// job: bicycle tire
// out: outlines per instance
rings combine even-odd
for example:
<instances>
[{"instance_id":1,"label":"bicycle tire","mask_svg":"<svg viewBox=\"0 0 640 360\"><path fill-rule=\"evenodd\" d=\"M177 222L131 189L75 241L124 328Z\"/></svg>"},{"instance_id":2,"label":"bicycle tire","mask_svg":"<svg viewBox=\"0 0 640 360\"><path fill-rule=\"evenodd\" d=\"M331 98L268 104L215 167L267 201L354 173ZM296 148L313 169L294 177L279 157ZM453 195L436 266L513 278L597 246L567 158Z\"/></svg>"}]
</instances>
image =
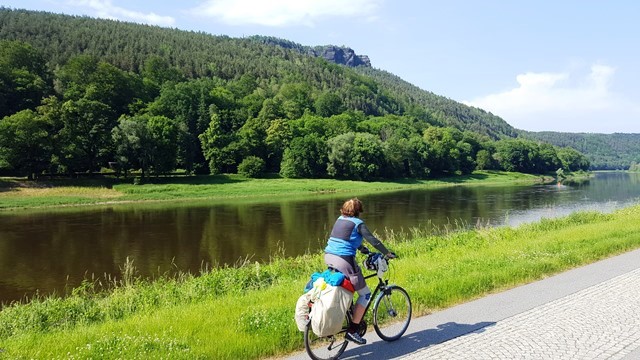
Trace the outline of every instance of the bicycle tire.
<instances>
[{"instance_id":1,"label":"bicycle tire","mask_svg":"<svg viewBox=\"0 0 640 360\"><path fill-rule=\"evenodd\" d=\"M318 337L313 331L311 327L311 322L306 327L304 333L304 341L307 354L314 360L331 360L338 359L344 352L348 344L348 342L345 337L345 332L344 330L337 334L324 337Z\"/></svg>"},{"instance_id":2,"label":"bicycle tire","mask_svg":"<svg viewBox=\"0 0 640 360\"><path fill-rule=\"evenodd\" d=\"M397 340L404 334L408 327L411 320L412 308L410 297L404 289L395 285L391 285L382 290L380 294L376 297L373 309L373 325L376 332L381 339L389 342Z\"/></svg>"}]
</instances>

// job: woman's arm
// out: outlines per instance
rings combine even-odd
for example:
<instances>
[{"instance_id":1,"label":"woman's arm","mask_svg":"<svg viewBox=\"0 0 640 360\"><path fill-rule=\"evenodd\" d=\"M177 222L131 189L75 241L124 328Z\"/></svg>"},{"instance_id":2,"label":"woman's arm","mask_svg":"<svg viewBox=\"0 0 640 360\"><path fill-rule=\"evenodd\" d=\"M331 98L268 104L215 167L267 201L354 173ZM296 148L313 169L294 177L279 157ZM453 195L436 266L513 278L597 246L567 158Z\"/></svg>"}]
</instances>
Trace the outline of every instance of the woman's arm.
<instances>
[{"instance_id":1,"label":"woman's arm","mask_svg":"<svg viewBox=\"0 0 640 360\"><path fill-rule=\"evenodd\" d=\"M385 247L383 243L372 234L364 223L363 223L358 226L358 231L364 238L368 242L377 250L383 254L386 255L390 254L390 251Z\"/></svg>"}]
</instances>

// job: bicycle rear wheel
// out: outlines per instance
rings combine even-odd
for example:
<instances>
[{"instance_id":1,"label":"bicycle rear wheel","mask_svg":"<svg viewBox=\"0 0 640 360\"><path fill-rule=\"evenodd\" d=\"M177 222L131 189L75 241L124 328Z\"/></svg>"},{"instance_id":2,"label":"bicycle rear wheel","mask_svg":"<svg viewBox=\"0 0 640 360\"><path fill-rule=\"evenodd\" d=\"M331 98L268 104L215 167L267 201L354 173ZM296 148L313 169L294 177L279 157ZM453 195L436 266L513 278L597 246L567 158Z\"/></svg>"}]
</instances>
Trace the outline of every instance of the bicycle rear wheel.
<instances>
[{"instance_id":1,"label":"bicycle rear wheel","mask_svg":"<svg viewBox=\"0 0 640 360\"><path fill-rule=\"evenodd\" d=\"M394 341L400 338L408 328L411 319L412 309L411 301L407 292L399 286L391 285L382 290L375 300L373 308L373 325L375 330L379 337L386 341Z\"/></svg>"},{"instance_id":2,"label":"bicycle rear wheel","mask_svg":"<svg viewBox=\"0 0 640 360\"><path fill-rule=\"evenodd\" d=\"M330 360L337 359L345 350L348 344L347 340L345 338L345 331L341 331L340 333L334 335L323 337L318 337L311 328L311 323L309 323L305 329L304 334L304 340L306 351L311 358L315 360Z\"/></svg>"}]
</instances>

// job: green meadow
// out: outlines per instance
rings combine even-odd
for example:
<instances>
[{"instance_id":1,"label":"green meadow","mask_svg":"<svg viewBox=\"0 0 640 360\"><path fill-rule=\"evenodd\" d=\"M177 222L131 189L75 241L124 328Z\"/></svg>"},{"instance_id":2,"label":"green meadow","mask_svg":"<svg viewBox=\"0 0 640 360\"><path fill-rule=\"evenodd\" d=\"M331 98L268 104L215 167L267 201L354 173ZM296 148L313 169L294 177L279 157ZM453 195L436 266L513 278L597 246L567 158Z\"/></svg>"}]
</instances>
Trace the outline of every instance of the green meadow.
<instances>
[{"instance_id":1,"label":"green meadow","mask_svg":"<svg viewBox=\"0 0 640 360\"><path fill-rule=\"evenodd\" d=\"M89 279L66 298L42 297L33 299L28 303L7 305L0 313L0 358L17 359L168 359L256 359L283 355L303 348L302 333L298 332L293 320L294 306L310 274L323 269L322 254L316 253L293 258L273 257L268 264L247 263L240 266L204 270L198 275L185 274L148 281L137 277L134 263L123 264L124 276L120 279ZM378 235L401 257L393 262L388 273L392 281L404 287L412 297L416 316L427 315L433 311L539 279L569 269L640 247L640 206L634 206L611 213L582 212L558 219L548 219L516 227L478 228L471 230L442 230L437 233L415 228L401 233L383 233Z\"/></svg>"},{"instance_id":2,"label":"green meadow","mask_svg":"<svg viewBox=\"0 0 640 360\"><path fill-rule=\"evenodd\" d=\"M243 177L239 175L219 175L147 178L143 184L133 185L134 179L118 179L112 178L75 180L71 179L31 182L18 179L0 179L0 210L32 209L86 205L116 204L149 202L211 200L222 201L232 199L236 201L261 201L276 197L280 199L333 194L350 196L376 192L418 188L428 188L461 185L483 185L517 183L527 184L552 181L551 177L499 171L477 171L470 175L431 180L406 180L372 182L326 179L296 179L276 178L256 179Z\"/></svg>"}]
</instances>

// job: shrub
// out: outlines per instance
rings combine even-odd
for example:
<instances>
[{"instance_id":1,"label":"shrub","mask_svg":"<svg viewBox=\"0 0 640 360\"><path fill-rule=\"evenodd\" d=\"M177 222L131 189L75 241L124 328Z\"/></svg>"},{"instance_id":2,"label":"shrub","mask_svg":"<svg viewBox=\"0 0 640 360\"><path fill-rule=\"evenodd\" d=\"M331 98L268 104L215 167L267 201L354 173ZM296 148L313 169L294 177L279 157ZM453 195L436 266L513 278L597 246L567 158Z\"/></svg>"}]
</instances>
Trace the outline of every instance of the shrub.
<instances>
[{"instance_id":1,"label":"shrub","mask_svg":"<svg viewBox=\"0 0 640 360\"><path fill-rule=\"evenodd\" d=\"M254 156L248 156L242 161L238 167L238 174L248 177L254 178L259 177L263 175L265 171L266 165L264 160L258 157Z\"/></svg>"}]
</instances>

